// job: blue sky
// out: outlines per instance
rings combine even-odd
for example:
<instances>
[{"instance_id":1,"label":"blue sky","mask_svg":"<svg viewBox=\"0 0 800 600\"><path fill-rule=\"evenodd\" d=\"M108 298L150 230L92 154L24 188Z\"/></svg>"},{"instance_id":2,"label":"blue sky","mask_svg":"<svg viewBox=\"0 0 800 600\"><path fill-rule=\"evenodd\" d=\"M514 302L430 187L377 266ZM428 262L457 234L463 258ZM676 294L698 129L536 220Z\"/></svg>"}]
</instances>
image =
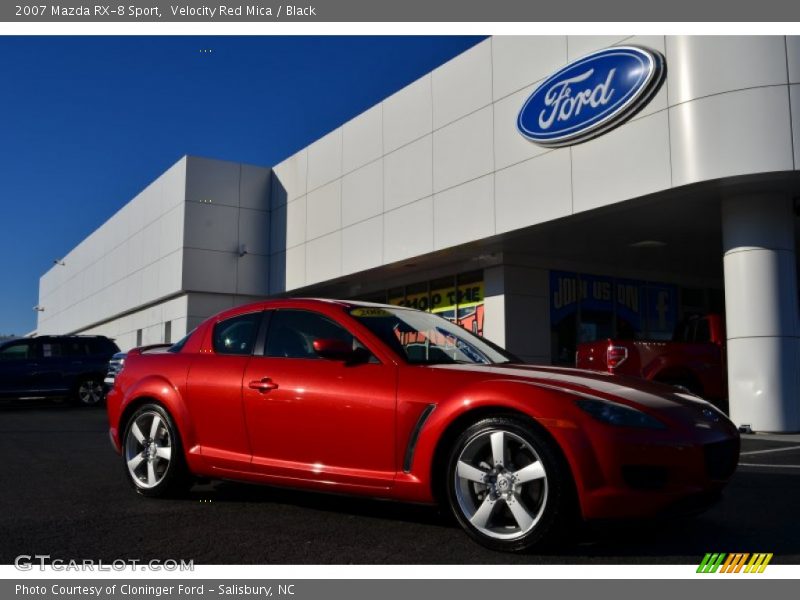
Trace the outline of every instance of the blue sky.
<instances>
[{"instance_id":1,"label":"blue sky","mask_svg":"<svg viewBox=\"0 0 800 600\"><path fill-rule=\"evenodd\" d=\"M0 263L0 334L23 334L35 328L39 276L70 250L181 156L191 154L271 166L482 39L478 37L449 36L445 37L0 37L0 235L3 242Z\"/></svg>"}]
</instances>

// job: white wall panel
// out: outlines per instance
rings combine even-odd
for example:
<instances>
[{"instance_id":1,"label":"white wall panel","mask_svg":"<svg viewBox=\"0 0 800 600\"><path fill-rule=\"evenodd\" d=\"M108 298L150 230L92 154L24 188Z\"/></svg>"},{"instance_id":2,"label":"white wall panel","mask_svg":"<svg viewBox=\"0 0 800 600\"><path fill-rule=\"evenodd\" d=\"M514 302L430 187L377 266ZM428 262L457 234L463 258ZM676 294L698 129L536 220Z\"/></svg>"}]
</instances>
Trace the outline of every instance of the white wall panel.
<instances>
[{"instance_id":1,"label":"white wall panel","mask_svg":"<svg viewBox=\"0 0 800 600\"><path fill-rule=\"evenodd\" d=\"M306 284L310 284L336 278L341 275L341 260L342 250L341 231L336 231L332 233L310 241L306 245Z\"/></svg>"},{"instance_id":2,"label":"white wall panel","mask_svg":"<svg viewBox=\"0 0 800 600\"><path fill-rule=\"evenodd\" d=\"M384 263L390 263L414 256L424 254L433 250L433 197L429 197L384 214Z\"/></svg>"},{"instance_id":3,"label":"white wall panel","mask_svg":"<svg viewBox=\"0 0 800 600\"><path fill-rule=\"evenodd\" d=\"M308 148L308 167L307 184L308 192L340 177L342 173L342 129L338 128L311 144Z\"/></svg>"},{"instance_id":4,"label":"white wall panel","mask_svg":"<svg viewBox=\"0 0 800 600\"><path fill-rule=\"evenodd\" d=\"M491 236L494 232L494 175L491 174L434 195L434 249L440 249Z\"/></svg>"},{"instance_id":5,"label":"white wall panel","mask_svg":"<svg viewBox=\"0 0 800 600\"><path fill-rule=\"evenodd\" d=\"M306 238L311 240L341 228L341 178L310 192L307 196Z\"/></svg>"},{"instance_id":6,"label":"white wall panel","mask_svg":"<svg viewBox=\"0 0 800 600\"><path fill-rule=\"evenodd\" d=\"M787 73L785 39L779 36L669 36L666 41L669 76L669 104L673 105L709 95L748 88L787 83Z\"/></svg>"},{"instance_id":7,"label":"white wall panel","mask_svg":"<svg viewBox=\"0 0 800 600\"><path fill-rule=\"evenodd\" d=\"M388 211L431 194L433 189L432 158L432 136L427 136L387 155L384 160L384 210Z\"/></svg>"},{"instance_id":8,"label":"white wall panel","mask_svg":"<svg viewBox=\"0 0 800 600\"><path fill-rule=\"evenodd\" d=\"M305 272L306 264L306 246L303 244L286 250L285 271L285 289L289 290L304 286L307 278Z\"/></svg>"},{"instance_id":9,"label":"white wall panel","mask_svg":"<svg viewBox=\"0 0 800 600\"><path fill-rule=\"evenodd\" d=\"M454 58L432 72L433 110L433 128L437 129L491 103L492 99L492 72L491 39L487 39Z\"/></svg>"},{"instance_id":10,"label":"white wall panel","mask_svg":"<svg viewBox=\"0 0 800 600\"><path fill-rule=\"evenodd\" d=\"M794 168L796 169L798 164L800 164L800 156L797 155L800 151L800 85L790 85L791 115L793 140L794 162Z\"/></svg>"},{"instance_id":11,"label":"white wall panel","mask_svg":"<svg viewBox=\"0 0 800 600\"><path fill-rule=\"evenodd\" d=\"M785 170L793 168L791 133L788 96L785 86L746 90L718 95L689 102L670 108L671 152L673 171L673 185L677 186L708 179L762 172Z\"/></svg>"},{"instance_id":12,"label":"white wall panel","mask_svg":"<svg viewBox=\"0 0 800 600\"><path fill-rule=\"evenodd\" d=\"M383 175L384 165L382 159L368 164L342 177L342 226L346 227L352 224L382 213L383 207Z\"/></svg>"},{"instance_id":13,"label":"white wall panel","mask_svg":"<svg viewBox=\"0 0 800 600\"><path fill-rule=\"evenodd\" d=\"M184 203L186 199L187 156L184 156L171 167L160 177L162 201L164 205L163 213L168 210Z\"/></svg>"},{"instance_id":14,"label":"white wall panel","mask_svg":"<svg viewBox=\"0 0 800 600\"><path fill-rule=\"evenodd\" d=\"M495 196L496 232L501 233L572 214L571 180L569 148L552 151L495 173Z\"/></svg>"},{"instance_id":15,"label":"white wall panel","mask_svg":"<svg viewBox=\"0 0 800 600\"><path fill-rule=\"evenodd\" d=\"M432 131L432 75L426 75L386 99L383 103L383 118L384 152L388 153L425 135Z\"/></svg>"},{"instance_id":16,"label":"white wall panel","mask_svg":"<svg viewBox=\"0 0 800 600\"><path fill-rule=\"evenodd\" d=\"M231 206L212 204L203 204L195 202L187 202L185 206L185 247L234 252L238 247L238 231L239 209Z\"/></svg>"},{"instance_id":17,"label":"white wall panel","mask_svg":"<svg viewBox=\"0 0 800 600\"><path fill-rule=\"evenodd\" d=\"M183 265L183 288L190 291L197 290L210 292L227 293L236 289L236 280L238 255L234 252L222 252L202 249L186 248L184 252Z\"/></svg>"},{"instance_id":18,"label":"white wall panel","mask_svg":"<svg viewBox=\"0 0 800 600\"><path fill-rule=\"evenodd\" d=\"M372 218L342 229L342 274L355 273L379 266L382 262L383 236L383 215Z\"/></svg>"},{"instance_id":19,"label":"white wall panel","mask_svg":"<svg viewBox=\"0 0 800 600\"><path fill-rule=\"evenodd\" d=\"M531 85L494 103L493 107L494 113L493 121L494 139L495 169L500 169L544 153L549 150L532 142L520 134L517 128L517 118L522 107L536 86Z\"/></svg>"},{"instance_id":20,"label":"white wall panel","mask_svg":"<svg viewBox=\"0 0 800 600\"><path fill-rule=\"evenodd\" d=\"M308 149L305 148L275 166L272 170L270 201L273 208L279 206L306 194L307 190Z\"/></svg>"},{"instance_id":21,"label":"white wall panel","mask_svg":"<svg viewBox=\"0 0 800 600\"><path fill-rule=\"evenodd\" d=\"M567 56L567 41L565 36L493 36L492 41L493 71L493 96L496 101L547 77L566 64Z\"/></svg>"},{"instance_id":22,"label":"white wall panel","mask_svg":"<svg viewBox=\"0 0 800 600\"><path fill-rule=\"evenodd\" d=\"M586 143L575 146L572 150L572 168L574 211L578 212L621 201L669 188L671 179L670 164L669 125L666 110L657 114L635 121ZM608 176L613 173L622 175Z\"/></svg>"},{"instance_id":23,"label":"white wall panel","mask_svg":"<svg viewBox=\"0 0 800 600\"><path fill-rule=\"evenodd\" d=\"M158 222L159 226L160 248L160 255L162 256L170 253L184 245L184 229L185 207L184 203L170 209L159 218Z\"/></svg>"},{"instance_id":24,"label":"white wall panel","mask_svg":"<svg viewBox=\"0 0 800 600\"><path fill-rule=\"evenodd\" d=\"M270 197L271 169L252 165L241 164L240 181L240 206L244 208L266 211L270 209Z\"/></svg>"},{"instance_id":25,"label":"white wall panel","mask_svg":"<svg viewBox=\"0 0 800 600\"><path fill-rule=\"evenodd\" d=\"M631 35L573 35L568 37L567 43L568 47L568 61L572 61L592 52L614 45L618 45L625 42Z\"/></svg>"},{"instance_id":26,"label":"white wall panel","mask_svg":"<svg viewBox=\"0 0 800 600\"><path fill-rule=\"evenodd\" d=\"M179 250L165 256L159 260L158 265L159 272L158 279L158 289L155 295L157 297L162 297L179 292L182 288L183 251Z\"/></svg>"},{"instance_id":27,"label":"white wall panel","mask_svg":"<svg viewBox=\"0 0 800 600\"><path fill-rule=\"evenodd\" d=\"M236 262L237 281L235 290L238 294L242 294L258 296L265 296L268 294L269 274L269 256L249 254L239 258Z\"/></svg>"},{"instance_id":28,"label":"white wall panel","mask_svg":"<svg viewBox=\"0 0 800 600\"><path fill-rule=\"evenodd\" d=\"M436 131L433 135L433 190L437 192L484 175L492 171L494 167L493 140L493 111L491 107L487 107Z\"/></svg>"},{"instance_id":29,"label":"white wall panel","mask_svg":"<svg viewBox=\"0 0 800 600\"><path fill-rule=\"evenodd\" d=\"M242 208L239 213L238 220L238 242L239 246L244 245L248 254L268 255L270 251L269 243L270 241L270 226L269 213L264 211L250 210Z\"/></svg>"},{"instance_id":30,"label":"white wall panel","mask_svg":"<svg viewBox=\"0 0 800 600\"><path fill-rule=\"evenodd\" d=\"M286 247L290 248L306 241L306 197L302 197L287 204L285 221L286 225Z\"/></svg>"},{"instance_id":31,"label":"white wall panel","mask_svg":"<svg viewBox=\"0 0 800 600\"><path fill-rule=\"evenodd\" d=\"M214 205L239 206L239 186L240 164L197 157L188 157L186 172L186 202L209 202Z\"/></svg>"},{"instance_id":32,"label":"white wall panel","mask_svg":"<svg viewBox=\"0 0 800 600\"><path fill-rule=\"evenodd\" d=\"M343 145L343 173L347 173L382 156L383 152L383 130L382 105L378 104L347 123L342 127Z\"/></svg>"},{"instance_id":33,"label":"white wall panel","mask_svg":"<svg viewBox=\"0 0 800 600\"><path fill-rule=\"evenodd\" d=\"M788 67L788 75L790 83L800 83L800 36L785 36Z\"/></svg>"}]
</instances>

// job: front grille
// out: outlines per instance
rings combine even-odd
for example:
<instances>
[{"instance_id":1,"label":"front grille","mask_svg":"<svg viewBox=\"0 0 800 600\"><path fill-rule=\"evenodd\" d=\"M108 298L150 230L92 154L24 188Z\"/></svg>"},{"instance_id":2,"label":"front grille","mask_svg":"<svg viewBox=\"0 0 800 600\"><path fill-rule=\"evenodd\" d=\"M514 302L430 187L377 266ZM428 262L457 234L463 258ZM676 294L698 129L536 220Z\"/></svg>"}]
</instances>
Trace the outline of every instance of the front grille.
<instances>
[{"instance_id":1,"label":"front grille","mask_svg":"<svg viewBox=\"0 0 800 600\"><path fill-rule=\"evenodd\" d=\"M726 480L733 474L737 466L739 457L739 447L736 440L726 440L724 441L711 443L704 445L704 453L706 472L709 478L716 480Z\"/></svg>"},{"instance_id":2,"label":"front grille","mask_svg":"<svg viewBox=\"0 0 800 600\"><path fill-rule=\"evenodd\" d=\"M626 465L622 467L622 473L625 483L632 488L640 490L657 490L662 488L666 485L668 478L668 472L667 467L651 465Z\"/></svg>"}]
</instances>

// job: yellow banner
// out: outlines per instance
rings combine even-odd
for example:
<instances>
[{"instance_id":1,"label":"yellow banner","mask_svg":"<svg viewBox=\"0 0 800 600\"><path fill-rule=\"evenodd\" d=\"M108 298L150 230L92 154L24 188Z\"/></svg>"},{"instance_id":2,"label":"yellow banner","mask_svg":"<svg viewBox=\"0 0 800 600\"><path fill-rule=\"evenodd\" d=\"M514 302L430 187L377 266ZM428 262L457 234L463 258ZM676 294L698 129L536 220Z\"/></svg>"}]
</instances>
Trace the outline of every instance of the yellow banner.
<instances>
[{"instance_id":1,"label":"yellow banner","mask_svg":"<svg viewBox=\"0 0 800 600\"><path fill-rule=\"evenodd\" d=\"M410 294L405 297L390 298L388 303L399 306L404 306L435 313L453 311L456 307L461 308L476 307L484 302L484 285L482 281L459 285L458 289L454 286L431 290L430 295L426 292Z\"/></svg>"}]
</instances>

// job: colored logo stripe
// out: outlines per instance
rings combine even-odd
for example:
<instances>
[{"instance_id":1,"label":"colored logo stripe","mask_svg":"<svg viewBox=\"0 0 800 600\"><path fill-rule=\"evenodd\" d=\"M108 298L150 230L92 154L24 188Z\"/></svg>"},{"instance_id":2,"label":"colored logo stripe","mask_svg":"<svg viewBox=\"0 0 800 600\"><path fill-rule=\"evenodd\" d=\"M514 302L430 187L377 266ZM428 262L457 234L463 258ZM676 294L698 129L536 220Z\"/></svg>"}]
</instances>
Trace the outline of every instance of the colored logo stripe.
<instances>
[{"instance_id":1,"label":"colored logo stripe","mask_svg":"<svg viewBox=\"0 0 800 600\"><path fill-rule=\"evenodd\" d=\"M745 573L763 573L766 567L772 559L773 555L772 553L761 553L757 554L754 554L750 562L744 570Z\"/></svg>"},{"instance_id":2,"label":"colored logo stripe","mask_svg":"<svg viewBox=\"0 0 800 600\"><path fill-rule=\"evenodd\" d=\"M722 553L706 553L696 571L698 573L716 573L718 570L720 574L741 573L763 573L773 556L773 553L734 553L730 554Z\"/></svg>"},{"instance_id":3,"label":"colored logo stripe","mask_svg":"<svg viewBox=\"0 0 800 600\"><path fill-rule=\"evenodd\" d=\"M727 555L723 553L707 553L696 571L699 573L712 573L716 572L718 568Z\"/></svg>"}]
</instances>

